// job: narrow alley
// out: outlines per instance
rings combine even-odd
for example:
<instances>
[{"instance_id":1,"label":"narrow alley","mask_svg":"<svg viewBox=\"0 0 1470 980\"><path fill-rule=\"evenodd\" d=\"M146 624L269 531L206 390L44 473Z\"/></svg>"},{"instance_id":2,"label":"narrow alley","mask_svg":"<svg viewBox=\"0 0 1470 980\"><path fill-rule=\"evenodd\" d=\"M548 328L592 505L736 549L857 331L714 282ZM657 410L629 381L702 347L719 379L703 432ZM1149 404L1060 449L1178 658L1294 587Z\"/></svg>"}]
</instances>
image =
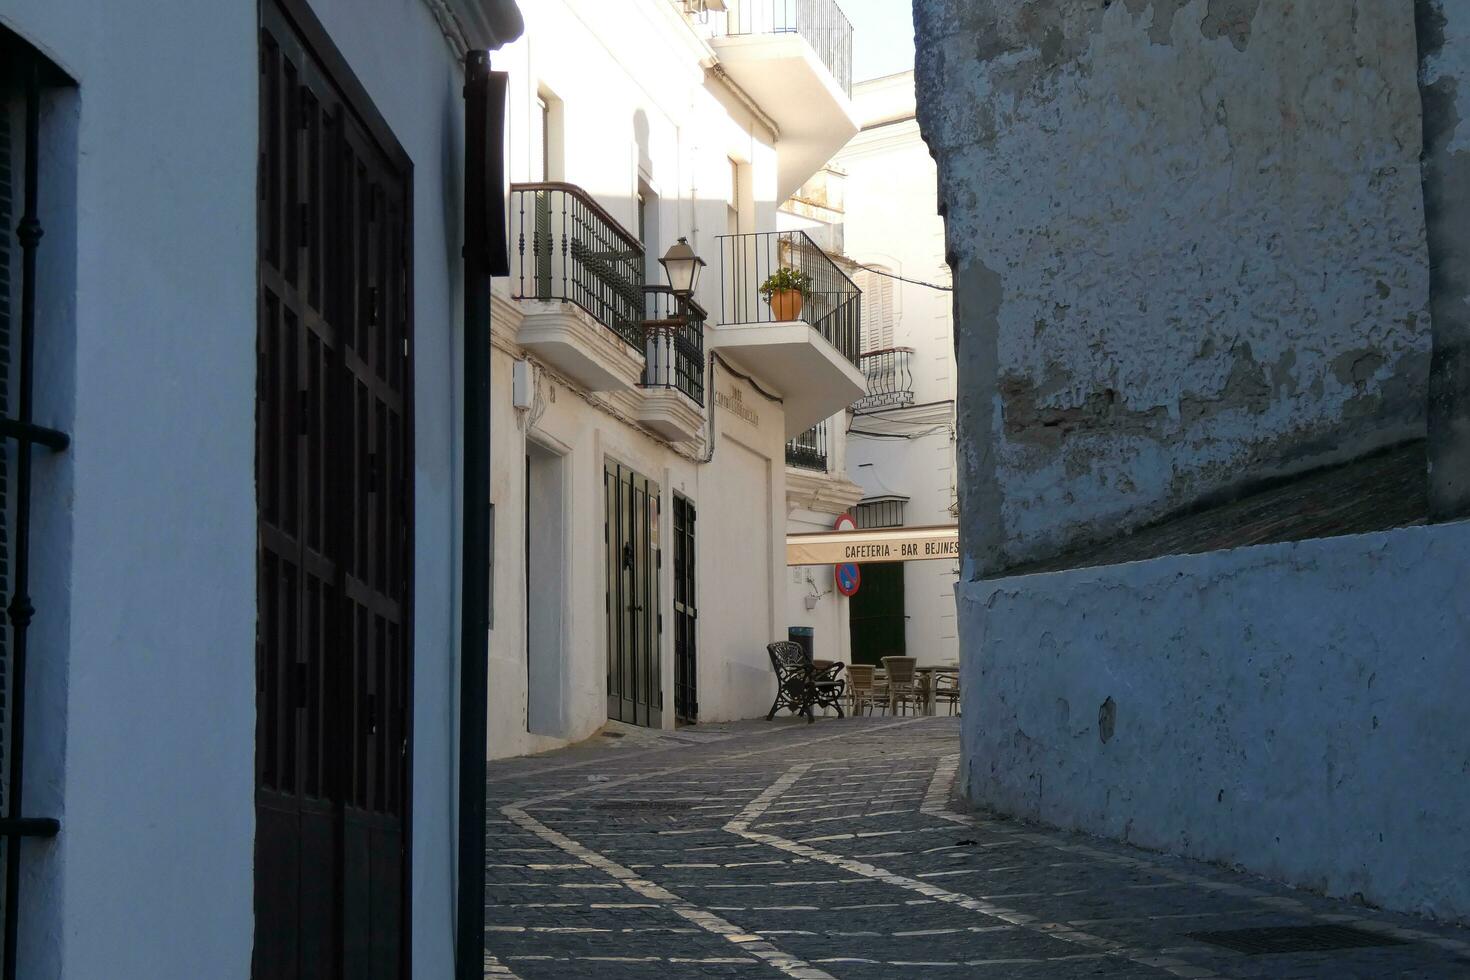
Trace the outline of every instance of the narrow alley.
<instances>
[{"instance_id":1,"label":"narrow alley","mask_svg":"<svg viewBox=\"0 0 1470 980\"><path fill-rule=\"evenodd\" d=\"M961 810L953 787L959 751L958 719L939 717L736 723L657 733L622 728L571 749L490 764L488 794L486 973L491 976L604 978L726 976L815 978L925 976L1036 978L1109 977L1470 977L1470 933L1293 890L1262 879L1100 840L971 816Z\"/></svg>"}]
</instances>

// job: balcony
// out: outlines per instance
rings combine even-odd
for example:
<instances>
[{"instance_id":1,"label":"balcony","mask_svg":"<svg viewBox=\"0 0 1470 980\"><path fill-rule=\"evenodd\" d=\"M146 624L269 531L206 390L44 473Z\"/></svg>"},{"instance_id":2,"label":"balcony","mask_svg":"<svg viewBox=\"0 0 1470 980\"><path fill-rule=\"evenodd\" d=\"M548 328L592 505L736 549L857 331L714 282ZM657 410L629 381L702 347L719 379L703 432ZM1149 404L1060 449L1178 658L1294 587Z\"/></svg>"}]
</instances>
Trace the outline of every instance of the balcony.
<instances>
[{"instance_id":1,"label":"balcony","mask_svg":"<svg viewBox=\"0 0 1470 980\"><path fill-rule=\"evenodd\" d=\"M510 206L512 256L511 285L514 298L522 302L525 313L517 338L519 344L592 392L634 389L643 377L645 350L644 252L641 243L578 186L560 183L512 184Z\"/></svg>"},{"instance_id":2,"label":"balcony","mask_svg":"<svg viewBox=\"0 0 1470 980\"><path fill-rule=\"evenodd\" d=\"M725 0L723 12L704 8L713 46L723 70L779 127L777 200L785 200L857 133L859 127L851 101L853 27L835 0Z\"/></svg>"},{"instance_id":3,"label":"balcony","mask_svg":"<svg viewBox=\"0 0 1470 980\"><path fill-rule=\"evenodd\" d=\"M824 420L787 442L785 453L787 466L824 473L828 472L828 431L830 420Z\"/></svg>"},{"instance_id":4,"label":"balcony","mask_svg":"<svg viewBox=\"0 0 1470 980\"><path fill-rule=\"evenodd\" d=\"M915 400L911 370L911 361L915 350L905 347L896 347L866 353L861 356L859 365L866 382L867 395L852 406L855 413L863 413L910 406Z\"/></svg>"},{"instance_id":5,"label":"balcony","mask_svg":"<svg viewBox=\"0 0 1470 980\"><path fill-rule=\"evenodd\" d=\"M772 232L720 237L721 309L720 325L709 334L709 346L741 370L756 377L783 398L788 438L847 408L867 394L864 379L857 365L860 347L861 292L831 259L803 232ZM798 310L769 302L759 291L769 276L781 269L790 269L808 278L811 282Z\"/></svg>"},{"instance_id":6,"label":"balcony","mask_svg":"<svg viewBox=\"0 0 1470 980\"><path fill-rule=\"evenodd\" d=\"M645 366L640 385L643 391L637 419L645 428L671 441L687 441L697 438L703 428L705 383L704 331L707 315L703 308L690 300L681 305L668 286L645 286L643 290L646 310L643 326L645 338Z\"/></svg>"}]
</instances>

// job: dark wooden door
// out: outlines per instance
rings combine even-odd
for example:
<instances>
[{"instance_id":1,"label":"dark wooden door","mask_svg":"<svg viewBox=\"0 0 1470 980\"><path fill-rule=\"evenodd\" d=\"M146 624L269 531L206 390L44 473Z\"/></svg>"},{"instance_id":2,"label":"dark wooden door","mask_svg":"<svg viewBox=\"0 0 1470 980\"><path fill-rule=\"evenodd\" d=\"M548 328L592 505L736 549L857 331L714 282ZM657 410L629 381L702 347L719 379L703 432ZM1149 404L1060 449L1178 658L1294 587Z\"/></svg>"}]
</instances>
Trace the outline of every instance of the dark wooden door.
<instances>
[{"instance_id":1,"label":"dark wooden door","mask_svg":"<svg viewBox=\"0 0 1470 980\"><path fill-rule=\"evenodd\" d=\"M676 494L673 503L674 597L675 713L679 721L695 723L698 716L697 655L696 528L696 510L692 502Z\"/></svg>"},{"instance_id":2,"label":"dark wooden door","mask_svg":"<svg viewBox=\"0 0 1470 980\"><path fill-rule=\"evenodd\" d=\"M850 600L849 613L852 663L878 665L883 656L905 656L905 638L906 622L904 588L905 563L900 562L870 563L861 565L861 584L859 590Z\"/></svg>"},{"instance_id":3,"label":"dark wooden door","mask_svg":"<svg viewBox=\"0 0 1470 980\"><path fill-rule=\"evenodd\" d=\"M272 1L261 12L258 379L256 464L259 517L257 700L256 978L407 977L407 842L411 659L409 604L411 594L408 173L376 143L323 64L320 48Z\"/></svg>"},{"instance_id":4,"label":"dark wooden door","mask_svg":"<svg viewBox=\"0 0 1470 980\"><path fill-rule=\"evenodd\" d=\"M605 522L608 634L608 718L651 728L659 725L662 700L660 677L659 644L662 622L659 610L659 485L610 459L605 465Z\"/></svg>"}]
</instances>

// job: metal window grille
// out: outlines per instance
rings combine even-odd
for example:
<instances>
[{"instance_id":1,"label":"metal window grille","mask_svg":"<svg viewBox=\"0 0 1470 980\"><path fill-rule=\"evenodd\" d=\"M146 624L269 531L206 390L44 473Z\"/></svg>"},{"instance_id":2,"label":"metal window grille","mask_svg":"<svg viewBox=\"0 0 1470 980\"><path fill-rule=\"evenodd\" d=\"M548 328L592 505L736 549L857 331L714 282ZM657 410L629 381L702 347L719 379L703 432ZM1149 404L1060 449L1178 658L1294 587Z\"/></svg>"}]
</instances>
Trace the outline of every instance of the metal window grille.
<instances>
[{"instance_id":1,"label":"metal window grille","mask_svg":"<svg viewBox=\"0 0 1470 980\"><path fill-rule=\"evenodd\" d=\"M904 499L886 499L859 503L855 509L854 522L859 529L875 529L901 527L904 523Z\"/></svg>"},{"instance_id":2,"label":"metal window grille","mask_svg":"<svg viewBox=\"0 0 1470 980\"><path fill-rule=\"evenodd\" d=\"M798 468L826 472L828 468L828 438L829 420L824 420L788 442L786 449L786 460L788 465Z\"/></svg>"},{"instance_id":3,"label":"metal window grille","mask_svg":"<svg viewBox=\"0 0 1470 980\"><path fill-rule=\"evenodd\" d=\"M11 125L4 90L0 88L0 415L8 415L10 409L12 248L10 235L14 220L12 207L14 184L11 167ZM8 443L0 448L0 595L8 595L10 587L9 574L10 550L9 529L11 452ZM6 703L8 699L6 688L8 660L8 624L0 623L0 813L5 813L5 751L8 743Z\"/></svg>"},{"instance_id":4,"label":"metal window grille","mask_svg":"<svg viewBox=\"0 0 1470 980\"><path fill-rule=\"evenodd\" d=\"M641 384L645 388L673 388L682 392L699 405L704 405L705 381L704 329L708 314L692 300L680 304L668 286L644 286L643 290L646 304L645 337L645 366Z\"/></svg>"},{"instance_id":5,"label":"metal window grille","mask_svg":"<svg viewBox=\"0 0 1470 980\"><path fill-rule=\"evenodd\" d=\"M19 146L22 169L18 176L7 160L0 162L0 218L4 218L3 284L0 311L0 374L6 378L0 435L15 441L13 474L5 469L5 544L8 627L4 676L6 737L4 817L0 819L0 831L6 839L2 977L11 980L16 977L22 846L25 837L52 837L60 830L57 819L26 816L23 797L28 627L35 613L29 592L30 526L32 491L32 455L35 445L58 453L70 445L67 434L35 424L32 417L37 300L37 269L44 228L39 212L40 184L45 178L40 165L42 92L70 82L57 68L14 35L0 27L0 64L18 79L24 107L24 123ZM9 111L12 94L6 72L0 72L0 115ZM13 137L7 124L0 137L9 159ZM13 244L8 239L17 202L21 209ZM19 284L19 308L10 300ZM13 399L8 385L12 379L16 387ZM13 259L19 253L18 275Z\"/></svg>"}]
</instances>

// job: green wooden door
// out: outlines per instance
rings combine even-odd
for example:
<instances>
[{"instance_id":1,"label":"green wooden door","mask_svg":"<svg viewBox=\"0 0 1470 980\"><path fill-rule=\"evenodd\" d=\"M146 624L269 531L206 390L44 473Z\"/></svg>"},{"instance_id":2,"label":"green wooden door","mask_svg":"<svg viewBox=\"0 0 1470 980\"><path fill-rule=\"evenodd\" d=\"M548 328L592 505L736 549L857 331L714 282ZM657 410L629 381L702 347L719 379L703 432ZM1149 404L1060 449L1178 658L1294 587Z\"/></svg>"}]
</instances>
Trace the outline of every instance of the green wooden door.
<instances>
[{"instance_id":1,"label":"green wooden door","mask_svg":"<svg viewBox=\"0 0 1470 980\"><path fill-rule=\"evenodd\" d=\"M850 619L851 653L853 663L878 665L883 656L906 656L905 637L904 562L872 563L861 565L861 582L859 590L850 600Z\"/></svg>"}]
</instances>

